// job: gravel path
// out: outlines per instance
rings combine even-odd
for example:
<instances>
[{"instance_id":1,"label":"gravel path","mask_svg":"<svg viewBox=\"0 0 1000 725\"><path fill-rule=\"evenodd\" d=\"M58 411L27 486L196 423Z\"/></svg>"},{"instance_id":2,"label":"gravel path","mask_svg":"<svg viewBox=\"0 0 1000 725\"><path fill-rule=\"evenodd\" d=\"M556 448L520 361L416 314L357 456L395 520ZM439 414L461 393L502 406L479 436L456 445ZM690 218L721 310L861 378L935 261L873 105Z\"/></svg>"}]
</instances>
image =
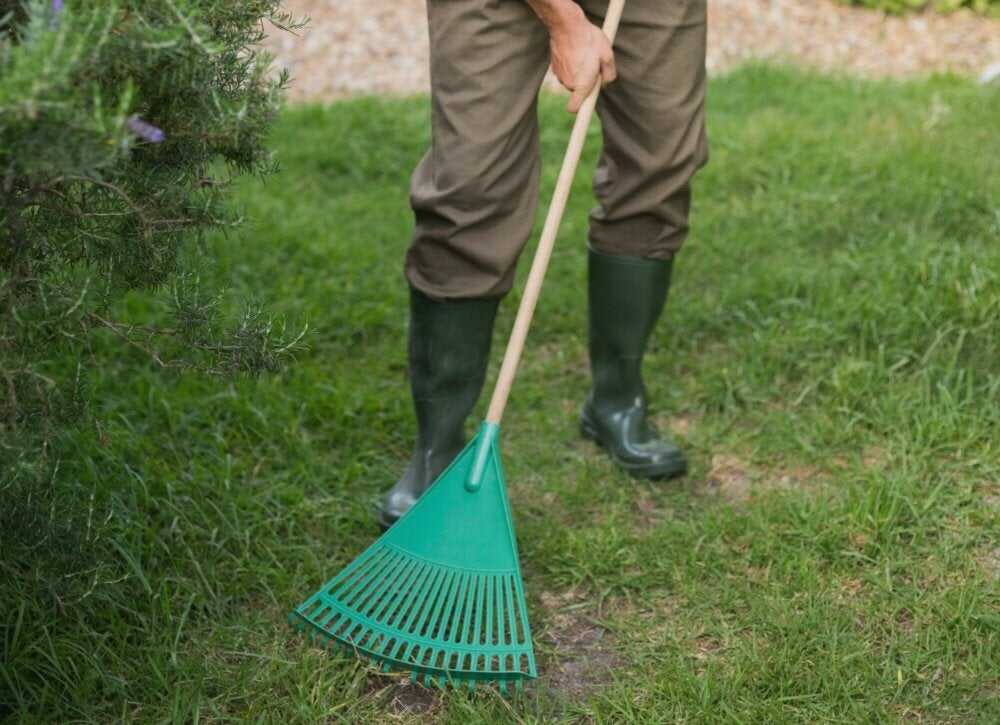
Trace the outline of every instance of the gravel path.
<instances>
[{"instance_id":1,"label":"gravel path","mask_svg":"<svg viewBox=\"0 0 1000 725\"><path fill-rule=\"evenodd\" d=\"M1000 21L983 19L965 11L946 16L925 14L899 18L837 4L829 0L709 0L710 24L709 71L718 74L750 58L780 58L824 70L844 71L866 76L901 76L946 71L977 75L1000 63ZM294 79L291 95L294 100L327 99L357 93L421 93L428 88L425 0L287 0L287 7L297 15L311 17L310 26L297 37L279 31L268 40L280 66L289 67Z\"/></svg>"}]
</instances>

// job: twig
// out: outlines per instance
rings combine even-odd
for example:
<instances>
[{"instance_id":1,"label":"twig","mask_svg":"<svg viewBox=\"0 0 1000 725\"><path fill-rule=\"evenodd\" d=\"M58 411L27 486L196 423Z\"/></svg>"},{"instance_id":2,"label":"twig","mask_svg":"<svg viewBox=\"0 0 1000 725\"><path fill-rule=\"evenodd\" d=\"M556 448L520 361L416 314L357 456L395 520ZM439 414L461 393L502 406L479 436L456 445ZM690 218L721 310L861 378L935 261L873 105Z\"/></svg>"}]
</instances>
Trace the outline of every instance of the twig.
<instances>
[{"instance_id":1,"label":"twig","mask_svg":"<svg viewBox=\"0 0 1000 725\"><path fill-rule=\"evenodd\" d=\"M114 334L122 339L128 344L144 352L163 369L172 368L183 367L183 364L164 362L155 350L140 343L133 338L130 333L136 326L118 324L104 318L93 312L88 312L87 316L113 332Z\"/></svg>"},{"instance_id":2,"label":"twig","mask_svg":"<svg viewBox=\"0 0 1000 725\"><path fill-rule=\"evenodd\" d=\"M124 190L112 183L90 177L73 175L66 176L57 178L53 183L57 183L62 180L72 180L90 183L114 192L128 204L145 225L150 226L150 221L144 211L139 205L134 202Z\"/></svg>"}]
</instances>

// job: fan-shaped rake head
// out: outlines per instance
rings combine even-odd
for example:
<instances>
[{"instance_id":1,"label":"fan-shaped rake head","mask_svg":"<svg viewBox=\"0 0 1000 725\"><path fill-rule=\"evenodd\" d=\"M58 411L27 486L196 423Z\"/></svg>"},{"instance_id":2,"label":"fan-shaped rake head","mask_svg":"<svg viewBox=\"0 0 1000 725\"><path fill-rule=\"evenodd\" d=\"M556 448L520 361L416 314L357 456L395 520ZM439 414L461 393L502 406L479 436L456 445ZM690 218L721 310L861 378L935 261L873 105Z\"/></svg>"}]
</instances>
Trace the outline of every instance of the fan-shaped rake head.
<instances>
[{"instance_id":1,"label":"fan-shaped rake head","mask_svg":"<svg viewBox=\"0 0 1000 725\"><path fill-rule=\"evenodd\" d=\"M411 556L391 546L374 546L348 568L291 614L292 622L316 639L326 642L338 642L380 663L385 670L409 670L414 680L423 675L424 684L457 682L497 681L503 690L510 681L520 686L523 680L537 676L519 579L513 574L487 574L436 565Z\"/></svg>"},{"instance_id":2,"label":"fan-shaped rake head","mask_svg":"<svg viewBox=\"0 0 1000 725\"><path fill-rule=\"evenodd\" d=\"M496 445L497 427L485 423L477 437L421 498L411 511L351 564L289 615L290 623L325 645L341 644L378 662L384 669L410 671L413 679L423 678L425 684L466 684L472 689L477 682L496 681L503 692L511 682L517 687L537 675L513 528Z\"/></svg>"}]
</instances>

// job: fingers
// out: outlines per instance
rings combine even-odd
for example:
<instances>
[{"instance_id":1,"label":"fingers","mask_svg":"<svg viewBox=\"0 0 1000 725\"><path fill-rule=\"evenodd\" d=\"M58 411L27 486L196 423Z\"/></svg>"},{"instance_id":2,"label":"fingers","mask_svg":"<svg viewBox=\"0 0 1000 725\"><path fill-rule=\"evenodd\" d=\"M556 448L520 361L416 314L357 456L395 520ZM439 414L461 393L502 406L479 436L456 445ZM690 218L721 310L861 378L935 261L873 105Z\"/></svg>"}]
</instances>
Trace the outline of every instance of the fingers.
<instances>
[{"instance_id":1,"label":"fingers","mask_svg":"<svg viewBox=\"0 0 1000 725\"><path fill-rule=\"evenodd\" d=\"M613 57L607 60L601 58L599 66L584 76L588 80L584 82L576 81L573 87L568 88L571 92L571 96L567 105L567 110L571 113L577 113L589 95L599 84L603 87L617 78L617 74Z\"/></svg>"},{"instance_id":2,"label":"fingers","mask_svg":"<svg viewBox=\"0 0 1000 725\"><path fill-rule=\"evenodd\" d=\"M579 65L571 84L566 82L561 74L556 73L561 83L571 91L571 96L567 104L567 110L574 114L578 112L590 94L598 84L603 86L617 80L617 68L613 50L610 43L597 26L591 26L591 34L589 40L589 47L583 58L577 57Z\"/></svg>"},{"instance_id":3,"label":"fingers","mask_svg":"<svg viewBox=\"0 0 1000 725\"><path fill-rule=\"evenodd\" d=\"M617 79L617 69L614 54L609 45L601 54L600 63L600 68L602 83L603 86L611 83Z\"/></svg>"},{"instance_id":4,"label":"fingers","mask_svg":"<svg viewBox=\"0 0 1000 725\"><path fill-rule=\"evenodd\" d=\"M603 59L599 56L592 59L590 66L578 74L571 91L571 96L567 105L567 110L571 113L577 113L591 92L600 84L604 83Z\"/></svg>"},{"instance_id":5,"label":"fingers","mask_svg":"<svg viewBox=\"0 0 1000 725\"><path fill-rule=\"evenodd\" d=\"M572 93L567 105L567 109L570 113L574 114L578 112L582 106L590 92L596 84L597 78L595 77L593 82L589 85L584 85L578 84L576 88L572 89Z\"/></svg>"}]
</instances>

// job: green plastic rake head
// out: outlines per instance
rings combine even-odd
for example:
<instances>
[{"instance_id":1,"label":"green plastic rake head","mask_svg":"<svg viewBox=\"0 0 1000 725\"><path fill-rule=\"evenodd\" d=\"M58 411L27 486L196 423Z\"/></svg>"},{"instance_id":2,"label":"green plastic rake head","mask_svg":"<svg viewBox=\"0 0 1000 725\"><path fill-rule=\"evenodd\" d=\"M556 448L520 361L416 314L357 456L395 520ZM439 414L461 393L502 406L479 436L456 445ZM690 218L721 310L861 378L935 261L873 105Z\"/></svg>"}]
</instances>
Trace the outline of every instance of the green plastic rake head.
<instances>
[{"instance_id":1,"label":"green plastic rake head","mask_svg":"<svg viewBox=\"0 0 1000 725\"><path fill-rule=\"evenodd\" d=\"M477 436L403 518L331 581L290 614L289 622L325 646L339 643L380 663L384 670L410 671L414 681L422 676L426 684L457 684L496 681L502 690L537 676L512 520L496 440L499 427L484 422Z\"/></svg>"}]
</instances>

